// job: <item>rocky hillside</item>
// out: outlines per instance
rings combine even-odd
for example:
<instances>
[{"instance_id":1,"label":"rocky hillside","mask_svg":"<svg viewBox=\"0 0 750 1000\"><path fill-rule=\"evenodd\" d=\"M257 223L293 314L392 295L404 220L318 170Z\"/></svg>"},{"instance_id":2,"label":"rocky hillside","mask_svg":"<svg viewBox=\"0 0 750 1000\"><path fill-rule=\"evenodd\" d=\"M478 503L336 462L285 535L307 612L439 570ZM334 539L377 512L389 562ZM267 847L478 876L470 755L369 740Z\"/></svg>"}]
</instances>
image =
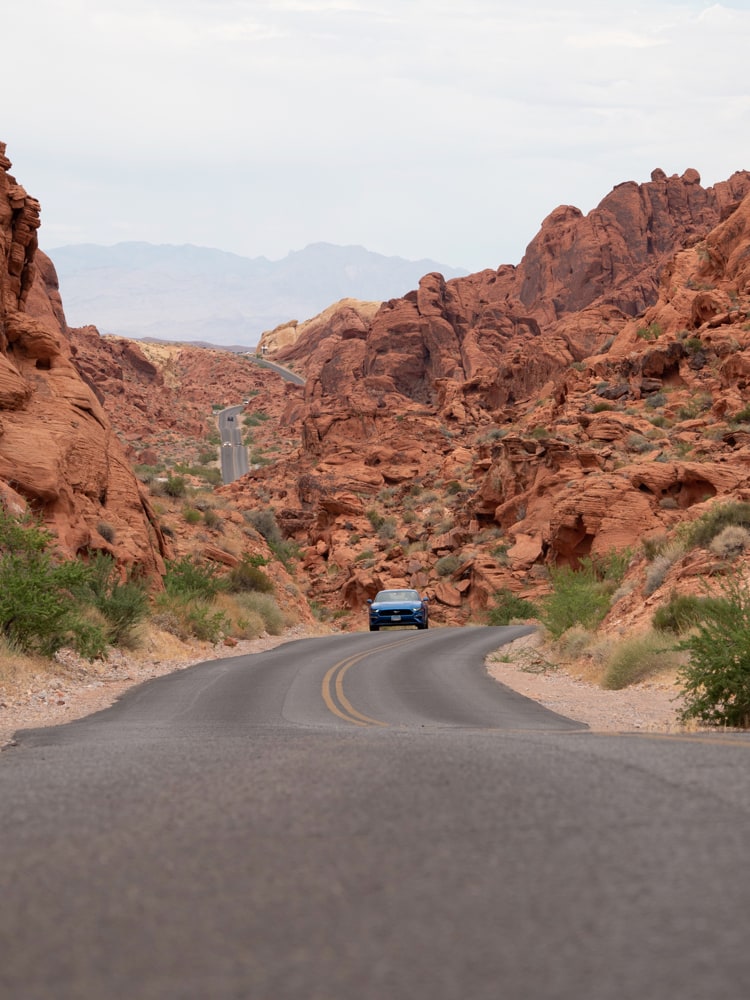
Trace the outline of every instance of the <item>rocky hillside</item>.
<instances>
[{"instance_id":1,"label":"rocky hillside","mask_svg":"<svg viewBox=\"0 0 750 1000\"><path fill-rule=\"evenodd\" d=\"M674 587L709 573L716 559L702 550L675 557L661 588L646 584L646 554L719 499L750 500L750 288L750 173L704 189L696 172L617 186L588 216L566 205L550 213L519 264L451 280L427 273L414 291L382 304L345 299L304 324L286 324L265 336L267 355L306 375L305 387L291 386L242 355L181 345L151 345L100 335L94 327L67 330L52 265L35 249L38 207L6 173L5 253L0 458L5 502L38 508L69 551L111 545L119 557L158 569L163 554L193 552L230 566L245 554L268 553L259 525L285 546L285 564L276 566L277 583L305 616L307 600L343 627L361 628L363 602L382 586L410 585L431 595L435 623L479 620L500 589L533 598L549 589L549 567L628 549L632 554L628 580L609 616L614 628L636 623ZM217 486L216 408L246 401L241 426L251 452L251 473L229 486ZM179 473L192 485L189 499L164 496L164 478ZM114 543L101 536L100 524L113 525Z\"/></svg>"},{"instance_id":2,"label":"rocky hillside","mask_svg":"<svg viewBox=\"0 0 750 1000\"><path fill-rule=\"evenodd\" d=\"M348 305L309 327L274 357L302 368L308 377L303 405L296 401L284 415L288 427L302 426L302 448L279 465L256 470L244 481L227 488L238 504L255 504L258 490L277 511L287 533L302 544L314 594L335 608L357 607L381 585L409 584L432 593L445 620L463 620L480 610L501 586L531 596L546 587L546 567L641 544L694 517L715 497L745 497L749 482L744 427L748 354L747 220L750 215L750 175L743 172L712 188L703 188L695 170L677 178L655 171L649 184L621 184L587 217L569 206L551 212L520 264L445 282L439 274L426 275L414 293L386 303L370 318Z\"/></svg>"},{"instance_id":3,"label":"rocky hillside","mask_svg":"<svg viewBox=\"0 0 750 1000\"><path fill-rule=\"evenodd\" d=\"M37 250L37 231L40 224L40 206L10 174L11 164L5 154L5 144L0 144L0 502L13 511L33 510L54 531L64 552L71 554L100 549L112 551L122 563L137 565L154 578L163 572L163 557L170 551L144 489L138 481L98 397L77 368L55 276L49 260Z\"/></svg>"}]
</instances>

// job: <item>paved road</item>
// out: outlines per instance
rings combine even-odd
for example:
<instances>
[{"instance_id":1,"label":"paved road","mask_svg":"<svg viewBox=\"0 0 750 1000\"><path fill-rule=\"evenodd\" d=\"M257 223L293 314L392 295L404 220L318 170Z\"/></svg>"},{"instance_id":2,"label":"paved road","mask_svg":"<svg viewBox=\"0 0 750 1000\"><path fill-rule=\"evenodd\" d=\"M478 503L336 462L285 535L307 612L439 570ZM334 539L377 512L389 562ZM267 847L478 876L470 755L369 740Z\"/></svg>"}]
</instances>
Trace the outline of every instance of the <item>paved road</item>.
<instances>
[{"instance_id":1,"label":"paved road","mask_svg":"<svg viewBox=\"0 0 750 1000\"><path fill-rule=\"evenodd\" d=\"M750 964L747 959L750 819L750 743L744 737L660 738L597 735L494 684L481 669L483 654L520 631L476 628L366 633L292 642L265 654L203 664L136 689L111 710L59 729L30 731L0 757L0 997L46 1000L250 998L254 1000L568 1000L696 1000L749 994Z\"/></svg>"},{"instance_id":2,"label":"paved road","mask_svg":"<svg viewBox=\"0 0 750 1000\"><path fill-rule=\"evenodd\" d=\"M253 355L245 355L254 363L259 366L270 370L280 375L284 380L296 385L304 385L306 381L304 377L279 364L264 358L259 358Z\"/></svg>"},{"instance_id":3,"label":"paved road","mask_svg":"<svg viewBox=\"0 0 750 1000\"><path fill-rule=\"evenodd\" d=\"M248 472L248 458L247 449L243 442L240 421L240 415L244 409L244 405L236 405L223 409L218 416L218 423L221 440L220 452L222 479L223 484L232 482Z\"/></svg>"}]
</instances>

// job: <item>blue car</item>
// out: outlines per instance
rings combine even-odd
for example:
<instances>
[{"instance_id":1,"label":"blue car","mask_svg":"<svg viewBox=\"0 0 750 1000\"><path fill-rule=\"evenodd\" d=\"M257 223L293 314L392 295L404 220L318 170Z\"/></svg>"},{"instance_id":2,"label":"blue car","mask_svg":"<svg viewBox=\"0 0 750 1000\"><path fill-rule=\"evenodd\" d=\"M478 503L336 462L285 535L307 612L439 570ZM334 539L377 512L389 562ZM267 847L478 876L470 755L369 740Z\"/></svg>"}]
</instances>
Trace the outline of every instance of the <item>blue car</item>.
<instances>
[{"instance_id":1,"label":"blue car","mask_svg":"<svg viewBox=\"0 0 750 1000\"><path fill-rule=\"evenodd\" d=\"M419 629L427 629L429 624L428 611L428 597L421 598L416 590L406 589L382 590L377 593L374 599L368 599L369 611L369 625L370 631L378 631L381 627L410 625L415 626Z\"/></svg>"}]
</instances>

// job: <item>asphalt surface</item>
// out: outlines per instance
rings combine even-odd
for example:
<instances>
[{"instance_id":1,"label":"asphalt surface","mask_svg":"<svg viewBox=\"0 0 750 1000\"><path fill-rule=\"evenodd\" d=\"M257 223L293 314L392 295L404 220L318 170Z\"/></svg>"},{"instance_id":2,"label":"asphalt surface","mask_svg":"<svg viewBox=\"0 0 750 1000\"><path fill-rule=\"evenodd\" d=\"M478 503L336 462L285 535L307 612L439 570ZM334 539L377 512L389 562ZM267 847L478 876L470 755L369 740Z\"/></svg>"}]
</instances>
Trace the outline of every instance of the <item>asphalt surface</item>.
<instances>
[{"instance_id":1,"label":"asphalt surface","mask_svg":"<svg viewBox=\"0 0 750 1000\"><path fill-rule=\"evenodd\" d=\"M220 452L220 461L222 477L222 482L226 484L232 482L248 472L249 467L247 449L243 442L240 420L240 416L244 408L242 404L223 409L218 416L218 423L221 441Z\"/></svg>"},{"instance_id":2,"label":"asphalt surface","mask_svg":"<svg viewBox=\"0 0 750 1000\"><path fill-rule=\"evenodd\" d=\"M19 733L17 746L0 754L0 997L47 1000L217 998L264 1000L477 1000L557 998L688 1000L749 994L747 845L750 840L750 742L744 736L652 737L631 734L599 736L491 682L482 666L484 653L524 630L474 628L364 633L290 642L267 653L204 664L141 686L105 712L63 727Z\"/></svg>"}]
</instances>

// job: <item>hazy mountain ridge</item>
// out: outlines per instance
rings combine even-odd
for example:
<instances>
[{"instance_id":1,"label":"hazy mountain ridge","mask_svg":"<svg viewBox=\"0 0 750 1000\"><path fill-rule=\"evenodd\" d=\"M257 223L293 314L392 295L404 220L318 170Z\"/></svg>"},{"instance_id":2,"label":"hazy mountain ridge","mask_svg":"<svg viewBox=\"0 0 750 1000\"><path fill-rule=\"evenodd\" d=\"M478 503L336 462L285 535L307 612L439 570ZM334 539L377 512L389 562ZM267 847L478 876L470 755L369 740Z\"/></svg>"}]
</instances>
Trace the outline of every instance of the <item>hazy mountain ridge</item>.
<instances>
[{"instance_id":1,"label":"hazy mountain ridge","mask_svg":"<svg viewBox=\"0 0 750 1000\"><path fill-rule=\"evenodd\" d=\"M107 246L92 244L63 246L48 251L57 271L69 326L96 325L101 331L129 337L254 346L263 332L291 319L305 320L319 313L333 302L346 297L374 300L389 300L415 288L425 272L438 271L448 278L468 273L430 260L412 261L371 252L362 247L316 243L274 262L264 257L250 258L211 248L130 242Z\"/></svg>"}]
</instances>

